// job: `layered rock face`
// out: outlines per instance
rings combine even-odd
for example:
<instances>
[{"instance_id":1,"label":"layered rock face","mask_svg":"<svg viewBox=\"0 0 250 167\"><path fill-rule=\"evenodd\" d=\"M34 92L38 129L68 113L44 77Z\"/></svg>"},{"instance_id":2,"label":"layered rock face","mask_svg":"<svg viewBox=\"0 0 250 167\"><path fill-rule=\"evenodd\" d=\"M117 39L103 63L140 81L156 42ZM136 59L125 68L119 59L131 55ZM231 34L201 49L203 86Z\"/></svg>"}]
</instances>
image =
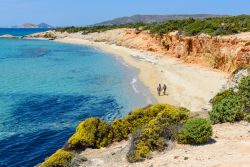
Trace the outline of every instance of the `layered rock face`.
<instances>
[{"instance_id":1,"label":"layered rock face","mask_svg":"<svg viewBox=\"0 0 250 167\"><path fill-rule=\"evenodd\" d=\"M118 29L116 30L112 30L100 33L96 33L85 35L84 36L85 39L97 42L107 42L112 44L116 44L121 46L155 52L165 55L172 56L180 59L187 63L191 63L198 64L208 67L221 70L227 72L231 72L239 67L246 66L250 65L250 33L228 36L211 37L207 35L194 36L190 37L184 36L177 33L171 33L161 36L157 35L153 35L149 33L145 32L140 32L135 30L129 29Z\"/></svg>"},{"instance_id":2,"label":"layered rock face","mask_svg":"<svg viewBox=\"0 0 250 167\"><path fill-rule=\"evenodd\" d=\"M62 38L66 37L71 38L83 39L95 42L105 42L110 44L114 44L130 48L138 49L146 51L151 51L162 55L166 55L178 58L187 63L197 64L227 72L231 72L239 67L246 66L250 66L250 33L244 33L235 35L227 36L222 36L212 37L204 34L199 36L194 36L190 37L178 34L178 32L166 34L161 36L151 34L147 32L142 32L132 29L116 29L98 33L83 34L81 33L74 33L70 34L65 32L63 33L52 31L48 33L36 34L31 37L45 37Z\"/></svg>"},{"instance_id":3,"label":"layered rock face","mask_svg":"<svg viewBox=\"0 0 250 167\"><path fill-rule=\"evenodd\" d=\"M188 37L177 35L164 35L161 41L166 50L166 52L189 63L195 63L204 65L215 69L219 69L226 72L231 72L240 67L250 65L250 44L248 44L249 40L245 39L237 38L237 36L227 37L213 37L205 36Z\"/></svg>"}]
</instances>

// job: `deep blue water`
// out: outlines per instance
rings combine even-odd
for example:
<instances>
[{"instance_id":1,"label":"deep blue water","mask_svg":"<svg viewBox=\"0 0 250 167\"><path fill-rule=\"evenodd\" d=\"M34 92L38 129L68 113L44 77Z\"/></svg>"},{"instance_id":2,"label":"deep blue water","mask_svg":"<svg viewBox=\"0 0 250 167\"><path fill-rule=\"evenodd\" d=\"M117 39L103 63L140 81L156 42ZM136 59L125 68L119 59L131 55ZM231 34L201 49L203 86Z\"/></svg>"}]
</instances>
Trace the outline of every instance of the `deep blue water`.
<instances>
[{"instance_id":1,"label":"deep blue water","mask_svg":"<svg viewBox=\"0 0 250 167\"><path fill-rule=\"evenodd\" d=\"M41 162L65 144L68 138L73 134L78 123L83 120L89 117L99 117L108 121L126 114L136 107L144 106L152 101L150 94L137 79L137 71L123 63L115 57L102 52L94 48L84 46L59 43L51 41L28 40L22 39L0 39L0 166L17 167L28 167L33 166Z\"/></svg>"},{"instance_id":2,"label":"deep blue water","mask_svg":"<svg viewBox=\"0 0 250 167\"><path fill-rule=\"evenodd\" d=\"M46 28L0 28L0 36L8 34L15 36L22 36L31 34L35 33L50 30Z\"/></svg>"}]
</instances>

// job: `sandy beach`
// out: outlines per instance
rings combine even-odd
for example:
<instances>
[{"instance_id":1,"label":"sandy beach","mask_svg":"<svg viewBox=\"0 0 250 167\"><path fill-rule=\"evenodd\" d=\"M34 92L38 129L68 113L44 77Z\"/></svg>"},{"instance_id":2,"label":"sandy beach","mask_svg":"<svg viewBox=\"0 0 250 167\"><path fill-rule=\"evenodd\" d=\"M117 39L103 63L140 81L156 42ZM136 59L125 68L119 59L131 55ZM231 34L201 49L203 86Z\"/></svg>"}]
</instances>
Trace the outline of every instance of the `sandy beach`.
<instances>
[{"instance_id":1,"label":"sandy beach","mask_svg":"<svg viewBox=\"0 0 250 167\"><path fill-rule=\"evenodd\" d=\"M152 93L159 103L166 103L178 106L189 108L193 112L198 112L210 109L209 101L222 87L227 81L227 74L222 72L207 68L196 65L185 64L178 60L173 58L154 54L154 53L137 50L115 45L113 44L108 44L104 42L94 42L79 38L65 37L54 40L60 42L92 46L102 50L103 51L120 57L128 64L138 69L139 69L139 78ZM157 93L156 88L159 83L166 83L167 87L167 95L158 96Z\"/></svg>"}]
</instances>

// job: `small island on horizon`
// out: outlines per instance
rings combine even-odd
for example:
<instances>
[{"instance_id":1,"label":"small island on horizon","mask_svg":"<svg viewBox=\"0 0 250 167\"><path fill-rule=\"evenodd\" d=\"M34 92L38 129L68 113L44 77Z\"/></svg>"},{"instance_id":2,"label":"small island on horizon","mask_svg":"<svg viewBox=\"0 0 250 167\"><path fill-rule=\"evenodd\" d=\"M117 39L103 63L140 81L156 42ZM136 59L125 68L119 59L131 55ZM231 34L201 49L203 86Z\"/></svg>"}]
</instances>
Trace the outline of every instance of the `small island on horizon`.
<instances>
[{"instance_id":1,"label":"small island on horizon","mask_svg":"<svg viewBox=\"0 0 250 167\"><path fill-rule=\"evenodd\" d=\"M50 25L46 23L35 24L31 23L25 23L23 24L18 26L14 26L0 27L3 28L46 28L51 29L56 27Z\"/></svg>"}]
</instances>

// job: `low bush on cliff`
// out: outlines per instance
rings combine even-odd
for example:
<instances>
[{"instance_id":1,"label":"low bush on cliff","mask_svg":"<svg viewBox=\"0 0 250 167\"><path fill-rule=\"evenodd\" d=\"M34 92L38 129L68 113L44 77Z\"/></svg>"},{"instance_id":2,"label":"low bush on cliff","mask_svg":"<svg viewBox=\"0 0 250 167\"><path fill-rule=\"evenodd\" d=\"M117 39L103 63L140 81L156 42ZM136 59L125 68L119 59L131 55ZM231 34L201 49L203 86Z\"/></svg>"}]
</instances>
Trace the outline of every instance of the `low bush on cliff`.
<instances>
[{"instance_id":1,"label":"low bush on cliff","mask_svg":"<svg viewBox=\"0 0 250 167\"><path fill-rule=\"evenodd\" d=\"M213 105L215 105L221 102L222 99L223 101L223 99L228 97L229 96L235 96L235 91L234 93L233 89L227 89L229 90L225 90L223 91L218 93L214 98L210 100L210 103Z\"/></svg>"},{"instance_id":2,"label":"low bush on cliff","mask_svg":"<svg viewBox=\"0 0 250 167\"><path fill-rule=\"evenodd\" d=\"M219 103L214 105L212 110L209 114L211 120L214 124L217 123L232 122L239 121L243 119L243 108L241 103L241 99L237 96L228 96L220 101Z\"/></svg>"},{"instance_id":3,"label":"low bush on cliff","mask_svg":"<svg viewBox=\"0 0 250 167\"><path fill-rule=\"evenodd\" d=\"M208 142L212 135L212 126L210 121L205 119L199 118L196 118L189 120L184 124L182 128L178 133L177 137L178 141L178 143L183 144L202 144Z\"/></svg>"},{"instance_id":4,"label":"low bush on cliff","mask_svg":"<svg viewBox=\"0 0 250 167\"><path fill-rule=\"evenodd\" d=\"M97 148L104 147L116 141L127 140L130 134L133 134L133 147L128 154L128 159L132 162L142 160L146 157L153 151L161 151L165 149L166 143L170 138L174 138L176 136L178 127L184 122L191 117L188 109L184 108L180 108L174 107L170 105L164 104L155 104L157 105L152 105L142 108L137 109L133 112L129 113L126 117L112 121L111 125L103 121L98 118L91 118L87 119L79 124L76 131L68 141L63 149L69 150L73 150L78 149L83 150L87 148Z\"/></svg>"},{"instance_id":5,"label":"low bush on cliff","mask_svg":"<svg viewBox=\"0 0 250 167\"><path fill-rule=\"evenodd\" d=\"M190 118L189 112L186 110L181 110L177 108L171 107L173 106L168 106L157 115L154 119L150 120L148 124L143 128L138 130L133 136L131 142L131 146L129 151L127 154L127 158L129 162L136 162L141 161L148 157L152 151L163 151L167 145L167 143L170 139L174 139L178 129L178 126L189 118Z\"/></svg>"},{"instance_id":6,"label":"low bush on cliff","mask_svg":"<svg viewBox=\"0 0 250 167\"><path fill-rule=\"evenodd\" d=\"M244 112L249 113L250 113L250 76L246 76L248 77L243 78L240 83L238 87L238 91L239 89L238 93L241 98L241 101L243 105L244 111Z\"/></svg>"},{"instance_id":7,"label":"low bush on cliff","mask_svg":"<svg viewBox=\"0 0 250 167\"><path fill-rule=\"evenodd\" d=\"M133 112L129 113L126 117L115 120L110 124L97 118L89 118L79 124L74 135L72 135L64 147L58 151L45 161L42 165L53 166L67 166L71 161L74 156L69 151L81 151L87 148L97 148L104 147L114 142L129 139L130 135L132 135L131 146L127 155L128 162L136 162L141 161L150 156L150 153L154 151L163 151L168 145L169 141L177 139L178 135L182 135L181 141L186 141L185 143L204 143L208 137L209 138L212 133L202 120L197 122L192 121L190 125L185 123L191 118L190 111L185 108L180 108L165 104L158 104L156 105L151 105L144 108L137 109ZM177 132L181 129L180 133Z\"/></svg>"},{"instance_id":8,"label":"low bush on cliff","mask_svg":"<svg viewBox=\"0 0 250 167\"><path fill-rule=\"evenodd\" d=\"M81 122L77 128L76 132L68 141L65 147L65 149L83 149L83 150L87 148L98 148L106 146L111 143L113 138L112 135L111 126L107 123L103 121L98 118L89 118L82 122Z\"/></svg>"},{"instance_id":9,"label":"low bush on cliff","mask_svg":"<svg viewBox=\"0 0 250 167\"><path fill-rule=\"evenodd\" d=\"M244 120L250 123L250 114L246 114L244 118Z\"/></svg>"},{"instance_id":10,"label":"low bush on cliff","mask_svg":"<svg viewBox=\"0 0 250 167\"><path fill-rule=\"evenodd\" d=\"M114 141L118 142L123 140L127 140L129 138L129 134L130 134L132 130L132 126L131 125L127 120L121 119L117 119L112 122L112 129L113 133Z\"/></svg>"},{"instance_id":11,"label":"low bush on cliff","mask_svg":"<svg viewBox=\"0 0 250 167\"><path fill-rule=\"evenodd\" d=\"M60 149L50 157L44 162L39 166L42 167L65 167L69 166L71 162L74 157L75 156L71 153L67 151L65 151L61 149Z\"/></svg>"},{"instance_id":12,"label":"low bush on cliff","mask_svg":"<svg viewBox=\"0 0 250 167\"><path fill-rule=\"evenodd\" d=\"M143 127L147 124L148 124L148 122L156 117L158 113L164 110L169 109L167 110L175 109L175 108L169 105L163 104L157 104L155 105L154 105L143 108L136 109L136 110L130 113L125 117L121 119L116 120L112 122L112 128L113 132L114 140L115 141L127 140L130 134Z\"/></svg>"},{"instance_id":13,"label":"low bush on cliff","mask_svg":"<svg viewBox=\"0 0 250 167\"><path fill-rule=\"evenodd\" d=\"M243 78L237 87L235 87L236 90L235 93L232 89L226 90L218 94L211 100L212 106L213 104L212 111L209 112L210 119L214 124L217 123L232 122L239 121L245 119L244 117L246 117L250 111L250 76L246 76L248 77Z\"/></svg>"}]
</instances>

